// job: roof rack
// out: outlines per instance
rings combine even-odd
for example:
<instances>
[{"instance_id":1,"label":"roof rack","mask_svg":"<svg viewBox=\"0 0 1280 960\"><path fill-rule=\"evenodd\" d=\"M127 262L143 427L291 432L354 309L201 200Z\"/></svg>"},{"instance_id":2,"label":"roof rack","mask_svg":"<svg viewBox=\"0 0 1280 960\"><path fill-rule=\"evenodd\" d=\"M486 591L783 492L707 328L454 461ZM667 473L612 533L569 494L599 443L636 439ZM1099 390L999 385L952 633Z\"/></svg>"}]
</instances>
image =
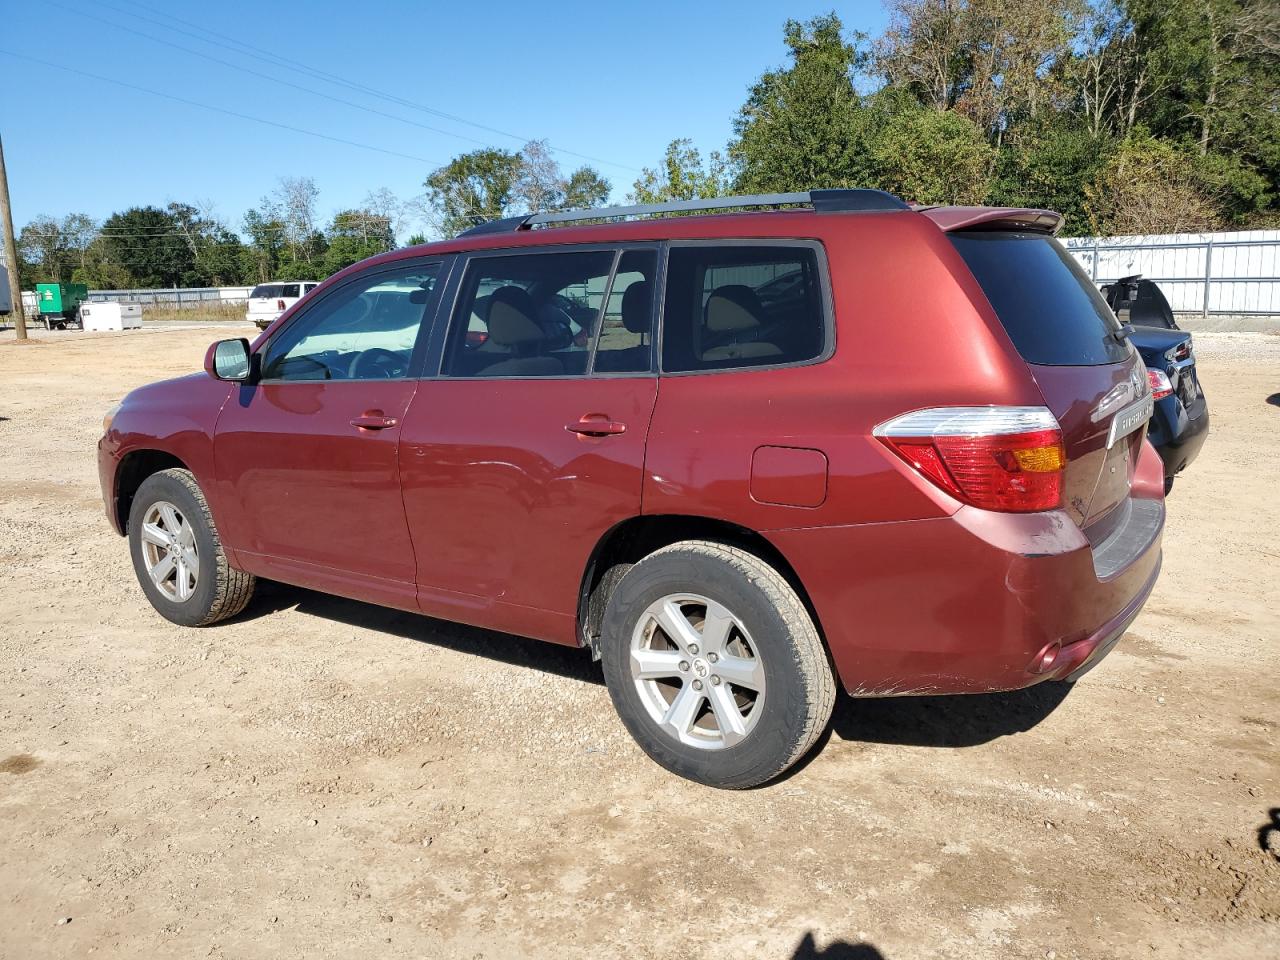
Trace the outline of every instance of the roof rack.
<instances>
[{"instance_id":1,"label":"roof rack","mask_svg":"<svg viewBox=\"0 0 1280 960\"><path fill-rule=\"evenodd\" d=\"M652 204L600 208L548 213L537 213L487 221L462 232L459 236L470 236L526 230L536 226L590 220L603 220L681 212L690 212L741 207L773 207L807 205L818 213L910 210L909 205L895 195L877 189L825 189L800 192L716 197Z\"/></svg>"}]
</instances>

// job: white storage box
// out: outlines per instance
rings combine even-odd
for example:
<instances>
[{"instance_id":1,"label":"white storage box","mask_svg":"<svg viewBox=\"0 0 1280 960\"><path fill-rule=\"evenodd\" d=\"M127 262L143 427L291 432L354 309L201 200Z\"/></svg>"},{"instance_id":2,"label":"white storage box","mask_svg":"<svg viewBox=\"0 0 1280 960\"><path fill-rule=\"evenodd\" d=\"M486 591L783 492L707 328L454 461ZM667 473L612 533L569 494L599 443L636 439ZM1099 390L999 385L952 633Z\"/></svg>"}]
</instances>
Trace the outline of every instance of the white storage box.
<instances>
[{"instance_id":1,"label":"white storage box","mask_svg":"<svg viewBox=\"0 0 1280 960\"><path fill-rule=\"evenodd\" d=\"M79 309L84 331L115 331L142 327L142 306L138 303L107 301L105 302L84 302Z\"/></svg>"}]
</instances>

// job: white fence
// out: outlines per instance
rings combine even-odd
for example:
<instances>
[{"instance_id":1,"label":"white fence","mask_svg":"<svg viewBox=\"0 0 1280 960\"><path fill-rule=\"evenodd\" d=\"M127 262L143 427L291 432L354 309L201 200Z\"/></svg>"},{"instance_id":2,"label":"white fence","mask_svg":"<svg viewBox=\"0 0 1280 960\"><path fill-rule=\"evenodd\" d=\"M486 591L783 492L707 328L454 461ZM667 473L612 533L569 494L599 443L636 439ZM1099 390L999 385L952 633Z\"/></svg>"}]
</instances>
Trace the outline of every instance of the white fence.
<instances>
[{"instance_id":1,"label":"white fence","mask_svg":"<svg viewBox=\"0 0 1280 960\"><path fill-rule=\"evenodd\" d=\"M182 309L208 303L244 303L254 287L243 286L238 287L105 290L88 290L88 300L93 301L119 300L154 305L161 304Z\"/></svg>"},{"instance_id":2,"label":"white fence","mask_svg":"<svg viewBox=\"0 0 1280 960\"><path fill-rule=\"evenodd\" d=\"M1224 233L1159 235L1100 238L1069 238L1063 242L1099 285L1138 273L1157 283L1176 313L1280 315L1280 230Z\"/></svg>"}]
</instances>

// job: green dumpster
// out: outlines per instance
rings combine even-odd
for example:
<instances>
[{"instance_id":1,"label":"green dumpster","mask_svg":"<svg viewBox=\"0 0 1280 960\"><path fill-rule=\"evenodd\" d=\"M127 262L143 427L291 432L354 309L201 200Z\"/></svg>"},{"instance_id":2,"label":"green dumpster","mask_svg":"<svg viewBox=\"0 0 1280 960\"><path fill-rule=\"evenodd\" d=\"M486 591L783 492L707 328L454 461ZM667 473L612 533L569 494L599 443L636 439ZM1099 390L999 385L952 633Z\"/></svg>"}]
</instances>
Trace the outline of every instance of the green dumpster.
<instances>
[{"instance_id":1,"label":"green dumpster","mask_svg":"<svg viewBox=\"0 0 1280 960\"><path fill-rule=\"evenodd\" d=\"M44 320L47 329L64 329L69 325L79 325L79 308L81 303L87 299L88 293L87 284L78 284L37 283L36 287L37 299L40 318Z\"/></svg>"}]
</instances>

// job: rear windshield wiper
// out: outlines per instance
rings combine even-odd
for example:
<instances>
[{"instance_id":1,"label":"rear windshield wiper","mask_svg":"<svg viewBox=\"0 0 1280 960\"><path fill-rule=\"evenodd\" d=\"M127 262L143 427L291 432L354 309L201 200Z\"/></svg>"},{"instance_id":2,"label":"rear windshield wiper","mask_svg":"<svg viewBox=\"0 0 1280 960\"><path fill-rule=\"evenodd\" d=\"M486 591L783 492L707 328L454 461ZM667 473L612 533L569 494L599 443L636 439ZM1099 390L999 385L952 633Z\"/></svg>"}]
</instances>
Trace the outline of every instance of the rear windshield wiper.
<instances>
[{"instance_id":1,"label":"rear windshield wiper","mask_svg":"<svg viewBox=\"0 0 1280 960\"><path fill-rule=\"evenodd\" d=\"M1117 330L1113 331L1110 335L1114 340L1121 344L1130 339L1134 331L1132 324L1128 323L1122 323Z\"/></svg>"}]
</instances>

